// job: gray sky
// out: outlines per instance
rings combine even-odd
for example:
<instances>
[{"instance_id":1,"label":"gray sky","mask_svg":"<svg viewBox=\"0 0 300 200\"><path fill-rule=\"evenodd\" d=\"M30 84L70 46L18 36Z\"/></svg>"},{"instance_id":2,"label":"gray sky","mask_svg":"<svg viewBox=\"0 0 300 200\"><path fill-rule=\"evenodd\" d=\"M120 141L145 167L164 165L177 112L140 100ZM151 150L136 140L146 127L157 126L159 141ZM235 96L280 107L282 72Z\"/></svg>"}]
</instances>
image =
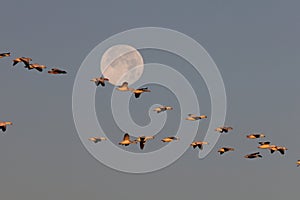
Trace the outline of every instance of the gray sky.
<instances>
[{"instance_id":1,"label":"gray sky","mask_svg":"<svg viewBox=\"0 0 300 200\"><path fill-rule=\"evenodd\" d=\"M294 164L300 156L298 125L300 93L299 65L300 27L299 2L295 1L206 1L174 3L173 1L106 1L23 1L12 1L1 2L0 12L1 24L0 52L12 51L12 57L0 59L1 111L0 120L10 120L15 122L0 139L0 155L1 161L0 180L0 189L1 199L11 200L20 199L64 199L68 200L93 199L175 199L192 198L215 199L295 199L299 192L299 171ZM218 66L225 84L228 101L228 107L226 124L234 126L232 134L222 137L211 154L203 160L197 160L198 153L190 149L176 162L169 167L151 174L137 175L121 173L107 167L96 160L85 150L76 132L72 116L72 87L77 70L85 57L97 44L114 34L128 29L145 26L156 26L174 29L184 33L198 41L210 54ZM244 136L251 131L264 132L273 143L285 145L289 150L284 158L278 154L271 156L263 150L264 159L253 161L245 160L240 156L257 150L255 141L246 141ZM11 59L20 56L30 56L36 62L50 66L62 68L68 71L68 75L59 77L33 71L28 72L21 66L11 67ZM147 62L157 61L177 67L190 67L185 62L166 53L150 50L141 52ZM204 104L203 112L209 112L209 97L204 83L198 93ZM216 153L217 149L224 145L236 147L237 151L220 157ZM118 134L114 139L118 142L121 132L112 123L109 130ZM133 116L139 124L143 122L133 110ZM105 107L97 106L98 115L105 111ZM102 98L97 91L97 99ZM171 119L178 120L175 115ZM194 80L198 77L190 77Z\"/></svg>"}]
</instances>

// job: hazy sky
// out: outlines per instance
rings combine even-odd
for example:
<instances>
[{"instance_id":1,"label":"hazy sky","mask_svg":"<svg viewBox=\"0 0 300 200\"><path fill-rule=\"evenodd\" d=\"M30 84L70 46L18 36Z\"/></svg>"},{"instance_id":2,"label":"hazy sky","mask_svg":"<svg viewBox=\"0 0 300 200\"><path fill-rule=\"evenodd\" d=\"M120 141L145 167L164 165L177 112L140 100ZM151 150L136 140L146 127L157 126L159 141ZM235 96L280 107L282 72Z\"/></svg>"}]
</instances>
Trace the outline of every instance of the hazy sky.
<instances>
[{"instance_id":1,"label":"hazy sky","mask_svg":"<svg viewBox=\"0 0 300 200\"><path fill-rule=\"evenodd\" d=\"M272 0L260 1L223 1L219 0L175 3L171 1L65 1L11 1L1 2L0 11L1 25L0 52L12 51L12 58L0 58L0 71L1 103L0 120L10 120L14 123L0 139L0 198L7 200L24 199L28 200L49 199L79 200L84 199L190 199L194 198L211 199L299 199L300 170L295 163L300 157L299 135L300 67L300 17L299 10L300 2ZM91 156L81 143L75 128L72 115L72 89L76 73L87 54L99 43L114 34L130 29L145 26L153 26L169 28L182 32L195 39L207 50L218 66L225 84L228 101L226 124L235 127L232 133L221 138L213 151L203 160L197 160L198 152L190 149L176 162L167 168L156 172L141 175L125 174L106 167ZM268 151L261 151L264 157L262 160L247 160L241 157L247 153L257 151L257 142L245 140L245 135L251 132L264 132L273 143L287 146L289 150L284 157L276 153L270 156ZM11 59L20 56L29 56L39 63L68 70L68 76L51 76L46 73L25 70L21 64L11 68ZM140 51L146 62L158 62L179 68L190 67L185 61L165 52L150 50ZM205 85L201 79L197 93L203 101L203 112L209 113L209 96ZM99 122L109 124L107 130L116 134L113 140L118 141L122 132L107 118ZM217 149L223 145L236 147L237 151L220 157L216 153ZM136 122L141 124L145 123L140 114L133 111L132 115ZM97 108L98 117L105 111L106 107L99 104ZM170 120L179 120L174 112L171 116ZM102 97L99 90L96 99L98 103ZM154 100L150 98L144 101L149 104ZM196 81L196 77L191 73L191 79ZM208 122L204 122L203 127L207 126ZM106 90L113 89L109 85ZM166 130L172 130L169 125Z\"/></svg>"}]
</instances>

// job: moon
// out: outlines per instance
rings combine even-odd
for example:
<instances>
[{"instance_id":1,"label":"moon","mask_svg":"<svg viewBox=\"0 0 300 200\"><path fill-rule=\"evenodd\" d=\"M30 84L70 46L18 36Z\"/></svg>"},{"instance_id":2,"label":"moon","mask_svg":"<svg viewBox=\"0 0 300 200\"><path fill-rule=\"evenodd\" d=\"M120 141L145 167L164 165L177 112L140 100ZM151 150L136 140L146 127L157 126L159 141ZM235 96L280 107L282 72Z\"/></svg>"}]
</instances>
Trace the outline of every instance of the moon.
<instances>
[{"instance_id":1,"label":"moon","mask_svg":"<svg viewBox=\"0 0 300 200\"><path fill-rule=\"evenodd\" d=\"M115 45L106 50L102 57L100 66L103 76L108 78L110 83L114 85L118 85L126 81L130 85L137 81L142 76L144 69L144 63L143 58L137 49L131 46L127 45Z\"/></svg>"}]
</instances>

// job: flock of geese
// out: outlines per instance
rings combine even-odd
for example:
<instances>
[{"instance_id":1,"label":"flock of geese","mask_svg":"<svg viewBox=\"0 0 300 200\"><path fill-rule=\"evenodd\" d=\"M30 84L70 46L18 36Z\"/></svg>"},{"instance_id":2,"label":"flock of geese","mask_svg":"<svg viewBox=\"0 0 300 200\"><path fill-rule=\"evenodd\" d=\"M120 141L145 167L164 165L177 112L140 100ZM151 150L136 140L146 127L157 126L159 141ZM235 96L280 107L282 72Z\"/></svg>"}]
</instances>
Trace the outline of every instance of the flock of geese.
<instances>
[{"instance_id":1,"label":"flock of geese","mask_svg":"<svg viewBox=\"0 0 300 200\"><path fill-rule=\"evenodd\" d=\"M13 66L17 65L19 63L23 63L25 68L29 70L35 69L40 72L44 72L42 71L47 68L45 65L43 65L36 63L31 63L32 59L33 58L25 57L18 57L13 60ZM47 72L50 74L66 74L67 72L63 70L57 68L53 68L49 71ZM10 57L11 55L11 53L9 52L7 53L0 53L0 58L6 57Z\"/></svg>"},{"instance_id":2,"label":"flock of geese","mask_svg":"<svg viewBox=\"0 0 300 200\"><path fill-rule=\"evenodd\" d=\"M119 142L119 145L128 146L132 144L139 144L141 150L143 150L147 141L152 140L156 137L154 136L140 136L133 140L131 139L129 133L124 133L123 140ZM271 155L276 151L277 151L284 155L286 150L288 150L286 147L272 144L268 141L261 141L257 143L260 145L256 148L270 150ZM135 97L139 98L142 93L147 92L152 92L146 87L136 89L128 87L128 82L123 82L123 84L116 87L116 90L126 92L130 92L134 93ZM100 85L104 88L106 80L107 82L110 79L103 76L91 79L92 82L95 82L96 86ZM184 119L191 121L206 119L208 117L205 115L188 114L188 116ZM195 141L190 144L195 150L198 146L199 150L203 150L203 145L208 145L209 143L205 141ZM216 127L215 131L221 133L219 134L226 133L233 130L233 128L229 126ZM173 107L169 106L160 106L153 109L157 113L173 110ZM246 134L246 138L251 139L256 139L265 138L265 135L262 133L255 133L247 135ZM243 156L247 159L262 158L261 152L255 152ZM166 143L180 140L181 139L175 136L170 136L162 139L161 138L161 142ZM223 147L217 150L220 155L221 155L227 152L235 151L235 148L229 147ZM107 138L103 137L92 137L88 139L95 143L107 140ZM296 163L298 168L300 165L300 159Z\"/></svg>"},{"instance_id":3,"label":"flock of geese","mask_svg":"<svg viewBox=\"0 0 300 200\"><path fill-rule=\"evenodd\" d=\"M154 136L140 136L133 140L131 139L129 133L124 133L123 140L119 142L119 145L128 146L132 144L139 144L141 150L143 150L147 141L152 140L156 137ZM13 60L13 67L19 63L23 63L25 68L29 70L35 69L41 73L47 66L36 63L31 63L32 59L28 57L18 57ZM128 82L123 82L123 84L116 87L116 90L124 92L132 92L136 99L140 97L142 93L151 92L147 87L138 88L136 89L128 87ZM284 155L287 148L283 146L271 144L271 142L267 141L260 141L258 148L261 149L265 149L269 150L271 154L277 151L283 155ZM94 82L97 86L101 85L103 87L106 85L104 84L110 80L103 76L91 79L90 81ZM202 120L208 117L205 115L188 114L188 116L184 119L191 121ZM205 141L195 141L190 144L192 148L199 148L199 150L203 150L203 145L208 145L209 143ZM226 133L233 130L233 127L222 126L216 128L215 131L221 134ZM160 106L153 109L157 113L173 110L173 107L169 106ZM262 158L261 152L254 152L246 155L243 157L249 159ZM265 135L262 133L254 133L246 136L246 138L251 139L258 139L265 138ZM160 142L167 143L180 140L180 138L173 136L162 138ZM217 150L220 155L221 155L227 152L235 151L235 148L229 147L223 147ZM0 121L0 128L4 133L6 130L8 125L12 125L12 122L8 121ZM52 74L66 74L67 72L63 70L57 68L53 68L47 73ZM103 137L92 137L87 140L96 143L107 140L107 138ZM6 53L0 53L0 58L8 57L12 56L10 52ZM298 168L300 165L300 159L296 163Z\"/></svg>"},{"instance_id":4,"label":"flock of geese","mask_svg":"<svg viewBox=\"0 0 300 200\"><path fill-rule=\"evenodd\" d=\"M47 68L45 65L43 65L36 63L31 63L32 59L33 58L25 57L18 57L13 60L12 66L14 66L18 64L18 63L22 63L24 64L24 68L30 70L35 69L40 72L44 72L42 71ZM9 121L0 121L0 129L4 132L6 131L7 127L7 125L12 125L13 123ZM48 74L66 74L67 72L63 70L56 68L52 68L49 72L48 70ZM6 57L10 57L12 53L8 52L6 53L0 53L0 59Z\"/></svg>"}]
</instances>

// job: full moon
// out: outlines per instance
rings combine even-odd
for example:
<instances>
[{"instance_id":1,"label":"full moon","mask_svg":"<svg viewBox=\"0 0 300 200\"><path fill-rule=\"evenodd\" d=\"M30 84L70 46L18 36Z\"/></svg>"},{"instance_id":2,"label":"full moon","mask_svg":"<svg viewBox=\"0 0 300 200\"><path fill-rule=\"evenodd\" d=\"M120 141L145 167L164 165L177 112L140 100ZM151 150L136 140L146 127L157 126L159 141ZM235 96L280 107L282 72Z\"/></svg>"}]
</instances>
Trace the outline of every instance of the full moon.
<instances>
[{"instance_id":1,"label":"full moon","mask_svg":"<svg viewBox=\"0 0 300 200\"><path fill-rule=\"evenodd\" d=\"M130 84L132 84L138 80L141 76L143 72L144 68L144 63L143 58L136 48L128 45L115 45L106 50L102 57L101 62L101 71L104 76L105 77L109 78L109 82L114 85L118 85L126 81Z\"/></svg>"}]
</instances>

